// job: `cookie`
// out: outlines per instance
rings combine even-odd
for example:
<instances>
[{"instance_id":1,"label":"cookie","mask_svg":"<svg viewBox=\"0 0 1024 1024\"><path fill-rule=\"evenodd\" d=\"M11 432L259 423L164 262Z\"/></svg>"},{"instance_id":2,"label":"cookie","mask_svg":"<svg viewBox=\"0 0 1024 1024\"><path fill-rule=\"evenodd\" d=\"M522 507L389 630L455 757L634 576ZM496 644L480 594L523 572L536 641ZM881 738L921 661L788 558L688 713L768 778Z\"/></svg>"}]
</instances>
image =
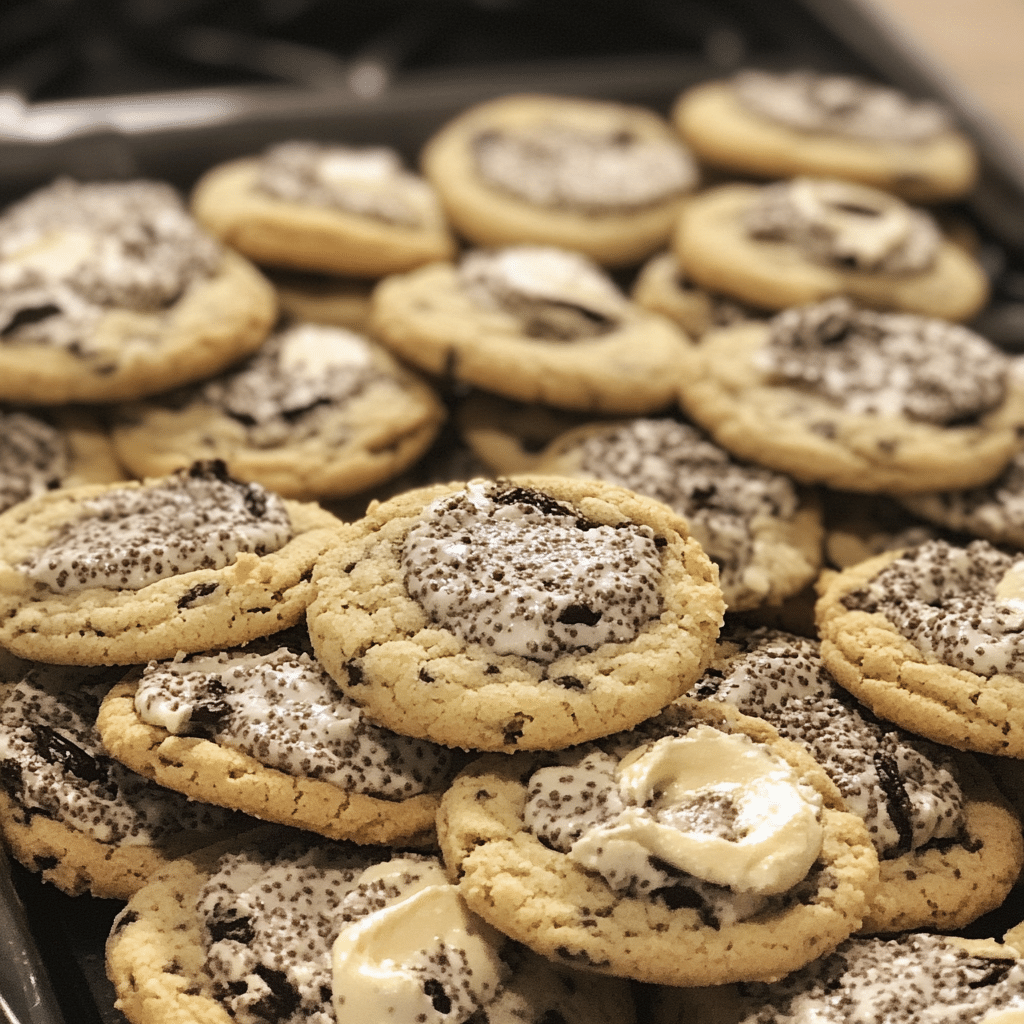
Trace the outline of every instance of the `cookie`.
<instances>
[{"instance_id":1,"label":"cookie","mask_svg":"<svg viewBox=\"0 0 1024 1024\"><path fill-rule=\"evenodd\" d=\"M691 199L682 211L671 247L696 284L758 307L780 310L841 294L873 308L897 310L956 321L966 320L983 308L989 293L988 281L979 264L962 247L942 237L930 215L876 189L834 179L795 178L767 185L729 184L710 189Z\"/></svg>"},{"instance_id":2,"label":"cookie","mask_svg":"<svg viewBox=\"0 0 1024 1024\"><path fill-rule=\"evenodd\" d=\"M208 170L193 189L191 204L195 218L215 236L260 264L327 274L370 278L407 270L431 261L451 258L455 246L433 189L420 177L404 169L396 152L385 148L361 148L292 141L273 146L260 156L231 161Z\"/></svg>"},{"instance_id":3,"label":"cookie","mask_svg":"<svg viewBox=\"0 0 1024 1024\"><path fill-rule=\"evenodd\" d=\"M726 702L745 714L765 719L784 737L802 745L826 771L846 801L846 809L862 817L880 861L879 884L861 929L864 933L889 933L922 928L946 931L962 928L1002 903L1024 866L1024 845L1018 820L974 757L955 753L876 719L832 679L822 661L816 641L771 630L729 631L711 667L689 694L700 699Z\"/></svg>"},{"instance_id":4,"label":"cookie","mask_svg":"<svg viewBox=\"0 0 1024 1024\"><path fill-rule=\"evenodd\" d=\"M115 921L107 945L107 969L117 991L117 1006L133 1024L197 1020L218 1024L332 1024L333 1020L392 1021L396 1024L440 1024L477 1018L500 1024L634 1024L635 1013L628 987L612 979L591 978L538 958L502 937L466 908L435 858L367 850L263 833L231 848L215 848L172 866L137 895Z\"/></svg>"},{"instance_id":5,"label":"cookie","mask_svg":"<svg viewBox=\"0 0 1024 1024\"><path fill-rule=\"evenodd\" d=\"M80 184L63 178L6 209L0 219L0 401L46 404L119 401L145 396L213 374L258 347L273 323L277 307L271 286L246 259L221 247L191 220L173 189L161 183L145 181Z\"/></svg>"},{"instance_id":6,"label":"cookie","mask_svg":"<svg viewBox=\"0 0 1024 1024\"><path fill-rule=\"evenodd\" d=\"M343 327L364 334L368 324L373 283L371 279L346 278L310 272L278 270L269 270L267 275L274 287L282 314L295 320Z\"/></svg>"},{"instance_id":7,"label":"cookie","mask_svg":"<svg viewBox=\"0 0 1024 1024\"><path fill-rule=\"evenodd\" d=\"M836 680L879 716L915 733L954 748L1024 758L1024 658L1020 643L1020 568L1015 558L980 540L961 548L939 539L908 550L885 553L826 579L816 612L825 663Z\"/></svg>"},{"instance_id":8,"label":"cookie","mask_svg":"<svg viewBox=\"0 0 1024 1024\"><path fill-rule=\"evenodd\" d=\"M189 470L140 484L94 485L52 492L19 504L0 515L0 646L32 660L63 664L135 664L185 651L242 643L292 625L300 619L312 595L310 576L314 562L343 526L335 517L315 505L287 502L258 486L230 480L221 463L195 463Z\"/></svg>"},{"instance_id":9,"label":"cookie","mask_svg":"<svg viewBox=\"0 0 1024 1024\"><path fill-rule=\"evenodd\" d=\"M342 497L365 490L393 477L416 461L433 442L447 412L432 388L369 338L339 327L306 323L283 324L246 363L191 389L117 408L113 414L113 441L120 459L138 477L165 475L198 459L222 459L234 479L258 482L286 497L304 499Z\"/></svg>"},{"instance_id":10,"label":"cookie","mask_svg":"<svg viewBox=\"0 0 1024 1024\"><path fill-rule=\"evenodd\" d=\"M961 197L973 187L978 160L971 141L954 127L948 111L930 100L914 99L894 89L853 77L802 70L777 73L745 69L729 80L702 83L680 95L673 108L671 120L702 162L734 172L769 178L782 178L803 174L847 179L890 191L916 202L936 202Z\"/></svg>"},{"instance_id":11,"label":"cookie","mask_svg":"<svg viewBox=\"0 0 1024 1024\"><path fill-rule=\"evenodd\" d=\"M499 929L555 961L577 963L590 970L673 986L774 979L827 952L858 927L877 876L877 861L861 820L838 809L838 795L811 759L764 724L724 708L683 700L635 731L558 754L487 755L464 770L443 798L437 828L444 859L470 907Z\"/></svg>"},{"instance_id":12,"label":"cookie","mask_svg":"<svg viewBox=\"0 0 1024 1024\"><path fill-rule=\"evenodd\" d=\"M341 687L375 720L400 733L472 750L552 749L627 728L657 712L694 681L721 625L723 604L714 568L679 518L664 506L607 484L550 477L527 477L495 482L479 480L413 491L371 508L350 536L319 559L314 575L318 595L307 612L310 635L319 660Z\"/></svg>"},{"instance_id":13,"label":"cookie","mask_svg":"<svg viewBox=\"0 0 1024 1024\"><path fill-rule=\"evenodd\" d=\"M1019 446L1016 436L1024 399L1006 355L973 331L935 319L858 309L842 298L781 313L767 324L744 324L707 334L695 349L694 367L680 382L680 402L688 415L734 455L789 474L797 480L851 491L908 493L987 483L1000 473Z\"/></svg>"},{"instance_id":14,"label":"cookie","mask_svg":"<svg viewBox=\"0 0 1024 1024\"><path fill-rule=\"evenodd\" d=\"M457 767L449 750L423 741L401 737L368 721L350 700L338 692L332 681L294 638L283 635L240 648L152 663L112 690L100 710L97 726L110 754L161 785L212 804L243 810L261 819L361 843L421 844L431 841L439 797Z\"/></svg>"},{"instance_id":15,"label":"cookie","mask_svg":"<svg viewBox=\"0 0 1024 1024\"><path fill-rule=\"evenodd\" d=\"M24 664L14 676L7 672L0 684L0 828L6 847L23 865L71 896L89 892L98 897L126 900L154 873L179 856L252 826L251 819L190 800L157 786L107 756L94 723L101 698L119 672Z\"/></svg>"},{"instance_id":16,"label":"cookie","mask_svg":"<svg viewBox=\"0 0 1024 1024\"><path fill-rule=\"evenodd\" d=\"M374 292L370 332L402 359L430 373L510 399L581 411L634 414L659 410L670 404L691 343L671 322L630 302L611 280L584 256L565 250L532 246L514 246L496 251L471 251L457 265L437 264L383 280Z\"/></svg>"},{"instance_id":17,"label":"cookie","mask_svg":"<svg viewBox=\"0 0 1024 1024\"><path fill-rule=\"evenodd\" d=\"M498 247L524 242L562 247L585 253L600 263L613 266L635 263L666 243L686 195L696 184L698 171L690 155L664 118L642 107L587 99L525 94L502 97L473 106L442 128L426 145L421 156L424 172L436 189L456 230L476 245Z\"/></svg>"},{"instance_id":18,"label":"cookie","mask_svg":"<svg viewBox=\"0 0 1024 1024\"><path fill-rule=\"evenodd\" d=\"M550 444L535 467L535 472L605 480L667 504L687 521L693 535L719 569L719 582L729 612L746 611L766 604L776 606L811 582L820 566L822 528L817 504L807 493L800 494L789 478L766 469L739 464L693 426L668 418L631 420L585 425L567 432Z\"/></svg>"}]
</instances>

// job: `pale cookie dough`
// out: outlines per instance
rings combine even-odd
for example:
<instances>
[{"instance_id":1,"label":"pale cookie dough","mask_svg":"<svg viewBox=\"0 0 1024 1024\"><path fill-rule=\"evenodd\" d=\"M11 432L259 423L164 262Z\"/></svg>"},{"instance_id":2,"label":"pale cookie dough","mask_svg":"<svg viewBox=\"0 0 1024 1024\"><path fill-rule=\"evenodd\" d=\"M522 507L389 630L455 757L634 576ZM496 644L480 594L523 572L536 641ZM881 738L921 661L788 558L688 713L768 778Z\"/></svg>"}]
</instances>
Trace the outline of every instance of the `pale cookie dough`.
<instances>
[{"instance_id":1,"label":"pale cookie dough","mask_svg":"<svg viewBox=\"0 0 1024 1024\"><path fill-rule=\"evenodd\" d=\"M680 402L689 416L736 456L782 471L805 483L818 482L849 491L912 493L945 487L982 485L996 477L1019 447L1016 430L1024 407L1024 393L1008 369L1007 357L979 335L941 320L856 309L845 300L837 299L784 312L767 324L745 324L710 333L696 346L692 370L680 380Z\"/></svg>"},{"instance_id":2,"label":"pale cookie dough","mask_svg":"<svg viewBox=\"0 0 1024 1024\"><path fill-rule=\"evenodd\" d=\"M979 264L961 247L941 237L927 214L875 189L836 180L802 178L765 185L729 184L713 188L690 200L682 212L673 239L673 251L697 285L757 306L778 310L843 294L868 306L960 321L977 314L988 298L989 284ZM925 244L925 235L932 235L935 245Z\"/></svg>"},{"instance_id":3,"label":"pale cookie dough","mask_svg":"<svg viewBox=\"0 0 1024 1024\"><path fill-rule=\"evenodd\" d=\"M222 464L196 463L191 469L161 480L105 486L93 485L49 493L14 506L0 517L0 644L21 657L58 664L134 664L218 645L239 644L297 623L314 593L310 578L315 560L345 526L318 506L285 501L255 485L230 481Z\"/></svg>"},{"instance_id":4,"label":"pale cookie dough","mask_svg":"<svg viewBox=\"0 0 1024 1024\"><path fill-rule=\"evenodd\" d=\"M764 724L723 707L682 700L640 730L563 754L521 754L511 758L483 757L461 773L443 799L437 829L445 861L471 908L500 929L554 960L652 983L684 986L775 979L829 951L858 928L877 877L877 861L862 821L843 811L837 793L811 758ZM530 827L530 804L541 810ZM747 855L743 835L758 850ZM757 794L771 791L773 799L762 801ZM724 879L735 876L735 890Z\"/></svg>"},{"instance_id":5,"label":"pale cookie dough","mask_svg":"<svg viewBox=\"0 0 1024 1024\"><path fill-rule=\"evenodd\" d=\"M729 612L748 611L766 604L777 606L811 582L820 567L822 530L819 508L809 494L800 494L790 478L759 467L739 464L692 425L669 419L636 419L585 425L567 432L549 444L535 472L603 480L665 503L687 521L695 538L719 568L719 581Z\"/></svg>"},{"instance_id":6,"label":"pale cookie dough","mask_svg":"<svg viewBox=\"0 0 1024 1024\"><path fill-rule=\"evenodd\" d=\"M824 580L816 614L822 641L822 656L835 679L878 715L910 731L955 748L1024 758L1024 682L1019 563L982 540L961 549L939 540L906 551L885 553Z\"/></svg>"},{"instance_id":7,"label":"pale cookie dough","mask_svg":"<svg viewBox=\"0 0 1024 1024\"><path fill-rule=\"evenodd\" d=\"M0 400L20 403L107 402L142 397L213 374L256 348L271 328L277 309L272 287L245 258L222 247L197 226L169 186L149 181L79 184L64 178L8 208L0 219Z\"/></svg>"},{"instance_id":8,"label":"pale cookie dough","mask_svg":"<svg viewBox=\"0 0 1024 1024\"><path fill-rule=\"evenodd\" d=\"M628 986L612 979L594 978L545 961L505 938L467 909L437 858L313 842L294 833L274 834L263 830L233 845L223 844L179 862L153 880L116 919L107 943L107 971L117 990L117 1006L133 1024L169 1024L186 1020L211 1024L332 1024L336 1021L409 1024L633 1024L637 1018Z\"/></svg>"},{"instance_id":9,"label":"pale cookie dough","mask_svg":"<svg viewBox=\"0 0 1024 1024\"><path fill-rule=\"evenodd\" d=\"M121 461L138 477L165 475L198 459L222 459L235 479L257 482L288 498L307 499L344 497L383 483L414 463L434 441L447 412L432 388L369 338L335 326L292 322L278 329L250 359L226 373L187 390L115 409L112 436Z\"/></svg>"},{"instance_id":10,"label":"pale cookie dough","mask_svg":"<svg viewBox=\"0 0 1024 1024\"><path fill-rule=\"evenodd\" d=\"M196 185L191 199L194 216L214 235L260 264L332 274L371 277L408 270L427 262L452 258L455 246L433 188L403 167L397 154L385 148L359 148L290 141L273 147L261 156L231 161L209 170Z\"/></svg>"},{"instance_id":11,"label":"pale cookie dough","mask_svg":"<svg viewBox=\"0 0 1024 1024\"><path fill-rule=\"evenodd\" d=\"M696 165L665 119L641 107L584 99L537 95L511 95L480 104L459 115L428 142L421 157L424 171L437 190L455 228L476 245L500 246L524 242L559 246L577 250L608 266L637 262L666 243L685 198L697 181Z\"/></svg>"},{"instance_id":12,"label":"pale cookie dough","mask_svg":"<svg viewBox=\"0 0 1024 1024\"><path fill-rule=\"evenodd\" d=\"M806 174L847 179L890 191L916 202L937 202L959 197L971 190L977 173L977 158L970 140L952 126L948 114L934 103L912 99L892 89L850 77L803 71L775 74L744 70L731 80L703 83L682 94L673 108L671 120L701 161L735 172L769 178Z\"/></svg>"},{"instance_id":13,"label":"pale cookie dough","mask_svg":"<svg viewBox=\"0 0 1024 1024\"><path fill-rule=\"evenodd\" d=\"M421 740L413 741L368 722L358 709L337 690L315 660L275 636L249 647L152 663L107 695L96 724L111 755L159 784L208 803L243 810L263 820L295 826L333 838L363 843L417 845L431 842L440 795L454 772L452 752Z\"/></svg>"},{"instance_id":14,"label":"pale cookie dough","mask_svg":"<svg viewBox=\"0 0 1024 1024\"><path fill-rule=\"evenodd\" d=\"M494 483L480 480L414 491L371 508L349 538L319 559L314 577L318 595L307 613L310 633L319 661L368 715L396 731L453 746L485 750L552 749L627 728L657 712L691 684L713 645L724 611L715 568L678 517L666 507L607 484L550 477L526 477Z\"/></svg>"},{"instance_id":15,"label":"pale cookie dough","mask_svg":"<svg viewBox=\"0 0 1024 1024\"><path fill-rule=\"evenodd\" d=\"M26 664L16 677L0 683L0 832L8 849L24 866L71 896L89 892L100 898L128 899L154 872L184 854L252 826L251 819L190 800L155 785L113 760L104 749L93 722L101 699L117 673Z\"/></svg>"},{"instance_id":16,"label":"pale cookie dough","mask_svg":"<svg viewBox=\"0 0 1024 1024\"><path fill-rule=\"evenodd\" d=\"M599 268L577 252L533 246L514 246L493 252L472 251L457 265L437 264L383 280L374 292L370 332L400 357L425 371L520 402L547 404L558 408L605 413L634 414L659 410L671 404L692 343L672 322L631 302Z\"/></svg>"}]
</instances>

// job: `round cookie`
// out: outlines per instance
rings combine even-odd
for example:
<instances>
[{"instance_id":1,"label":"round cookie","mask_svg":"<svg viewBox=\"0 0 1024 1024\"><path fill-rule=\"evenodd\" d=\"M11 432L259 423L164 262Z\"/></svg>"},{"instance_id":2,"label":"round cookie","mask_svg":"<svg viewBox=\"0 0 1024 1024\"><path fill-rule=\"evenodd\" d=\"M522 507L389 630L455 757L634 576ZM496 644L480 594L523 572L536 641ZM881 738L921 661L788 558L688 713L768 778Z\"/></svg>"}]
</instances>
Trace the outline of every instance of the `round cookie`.
<instances>
[{"instance_id":1,"label":"round cookie","mask_svg":"<svg viewBox=\"0 0 1024 1024\"><path fill-rule=\"evenodd\" d=\"M833 677L876 714L910 731L955 748L1024 758L1024 685L1019 664L1019 578L1014 559L979 540L962 549L941 540L929 542L910 550L885 553L823 580L816 616L822 640L822 655Z\"/></svg>"},{"instance_id":2,"label":"round cookie","mask_svg":"<svg viewBox=\"0 0 1024 1024\"><path fill-rule=\"evenodd\" d=\"M929 101L915 101L891 89L849 77L798 71L777 74L747 70L730 80L703 83L683 93L673 107L671 120L702 162L735 172L774 179L806 174L847 179L890 191L916 202L937 202L960 197L971 189L977 172L977 159L971 142L951 125L945 112Z\"/></svg>"},{"instance_id":3,"label":"round cookie","mask_svg":"<svg viewBox=\"0 0 1024 1024\"><path fill-rule=\"evenodd\" d=\"M626 728L656 713L690 685L710 651L722 620L723 604L714 567L678 517L661 504L606 484L549 477L526 477L494 483L480 480L413 491L371 508L349 538L320 558L314 575L317 597L307 612L310 635L319 661L368 715L398 732L472 750L554 749Z\"/></svg>"},{"instance_id":4,"label":"round cookie","mask_svg":"<svg viewBox=\"0 0 1024 1024\"><path fill-rule=\"evenodd\" d=\"M563 250L521 246L491 252L470 252L458 266L440 263L382 281L374 292L370 332L400 357L428 372L514 400L590 412L633 414L659 410L671 403L691 345L685 335L669 321L630 302L600 270L579 254Z\"/></svg>"},{"instance_id":5,"label":"round cookie","mask_svg":"<svg viewBox=\"0 0 1024 1024\"><path fill-rule=\"evenodd\" d=\"M187 391L119 408L114 413L112 436L120 459L138 477L165 475L198 459L222 459L234 479L258 482L286 497L302 499L345 497L391 479L416 461L432 443L447 412L431 387L370 339L339 327L302 323L282 325L245 364Z\"/></svg>"},{"instance_id":6,"label":"round cookie","mask_svg":"<svg viewBox=\"0 0 1024 1024\"><path fill-rule=\"evenodd\" d=\"M634 733L563 755L517 754L511 758L483 757L463 771L443 799L437 827L444 859L470 907L499 929L554 960L585 965L589 970L674 986L774 979L827 952L858 927L877 876L877 862L861 820L838 809L838 795L812 760L765 724L723 708L683 700ZM777 778L800 779L802 798L820 808L810 826L777 791L775 805L751 795L752 807L788 807L777 833L787 852L774 852L765 831L743 799L743 792L767 795L771 787L759 757L763 756ZM746 861L738 835L757 836L759 854L749 852L752 874L768 876L782 862L786 875L772 878L773 895L763 895L766 876L757 885L733 865ZM666 832L687 837L680 857ZM741 892L726 889L721 880L735 873ZM734 815L751 829L729 835ZM733 772L742 760L745 783L734 784ZM531 805L539 811L532 827L527 823ZM722 908L734 910L735 920L725 919Z\"/></svg>"},{"instance_id":7,"label":"round cookie","mask_svg":"<svg viewBox=\"0 0 1024 1024\"><path fill-rule=\"evenodd\" d=\"M408 270L427 262L452 258L454 243L433 190L419 177L402 169L397 153L383 148L358 149L290 141L273 147L260 157L238 159L212 168L196 184L191 201L194 215L212 234L260 264L338 275L370 278Z\"/></svg>"},{"instance_id":8,"label":"round cookie","mask_svg":"<svg viewBox=\"0 0 1024 1024\"><path fill-rule=\"evenodd\" d=\"M500 936L466 909L435 858L364 850L266 832L253 834L245 844L223 844L171 866L134 898L115 921L107 943L107 969L117 991L117 1006L133 1024L164 1024L185 1020L216 1024L331 1024L334 1020L390 1021L394 1024L439 1024L478 1017L496 1024L635 1024L635 1012L628 986L610 979L585 977L568 968L546 962Z\"/></svg>"},{"instance_id":9,"label":"round cookie","mask_svg":"<svg viewBox=\"0 0 1024 1024\"><path fill-rule=\"evenodd\" d=\"M229 480L221 463L199 463L166 479L116 485L93 485L49 493L19 504L0 515L0 644L21 657L58 664L132 664L225 644L242 643L297 623L312 596L311 571L318 556L345 527L334 516L314 505L286 502L257 486ZM80 555L74 544L89 545Z\"/></svg>"},{"instance_id":10,"label":"round cookie","mask_svg":"<svg viewBox=\"0 0 1024 1024\"><path fill-rule=\"evenodd\" d=\"M691 372L680 379L680 402L688 415L735 455L789 474L799 481L854 491L907 493L986 483L996 477L1020 445L1015 436L1024 398L1004 354L974 332L938 320L856 309L842 299L780 313L770 324L743 324L707 334L696 347Z\"/></svg>"},{"instance_id":11,"label":"round cookie","mask_svg":"<svg viewBox=\"0 0 1024 1024\"><path fill-rule=\"evenodd\" d=\"M110 691L101 708L96 725L110 754L141 774L192 799L241 810L265 820L359 843L422 845L431 842L440 795L455 770L451 751L422 741L413 741L368 722L352 702L340 695L318 664L289 636L272 637L249 647L153 663Z\"/></svg>"},{"instance_id":12,"label":"round cookie","mask_svg":"<svg viewBox=\"0 0 1024 1024\"><path fill-rule=\"evenodd\" d=\"M64 178L8 208L0 219L0 400L23 403L107 402L141 397L208 376L255 349L270 330L277 309L272 287L245 258L221 247L190 219L170 186L148 181L79 184Z\"/></svg>"},{"instance_id":13,"label":"round cookie","mask_svg":"<svg viewBox=\"0 0 1024 1024\"><path fill-rule=\"evenodd\" d=\"M614 266L638 262L667 241L686 194L696 184L697 172L691 157L664 118L642 107L578 98L523 94L502 97L473 106L440 130L427 144L422 153L423 171L438 191L452 224L475 245L501 246L525 242L563 247L583 252L602 264Z\"/></svg>"},{"instance_id":14,"label":"round cookie","mask_svg":"<svg viewBox=\"0 0 1024 1024\"><path fill-rule=\"evenodd\" d=\"M941 237L926 213L906 206L897 198L870 188L836 180L803 178L766 185L729 184L710 189L691 199L682 211L671 245L679 261L696 284L761 308L782 309L842 294L873 308L898 310L957 321L966 320L979 311L988 298L989 284L979 264L961 247ZM926 246L918 238L923 232L933 236ZM905 258L906 249L913 249L913 259Z\"/></svg>"}]
</instances>

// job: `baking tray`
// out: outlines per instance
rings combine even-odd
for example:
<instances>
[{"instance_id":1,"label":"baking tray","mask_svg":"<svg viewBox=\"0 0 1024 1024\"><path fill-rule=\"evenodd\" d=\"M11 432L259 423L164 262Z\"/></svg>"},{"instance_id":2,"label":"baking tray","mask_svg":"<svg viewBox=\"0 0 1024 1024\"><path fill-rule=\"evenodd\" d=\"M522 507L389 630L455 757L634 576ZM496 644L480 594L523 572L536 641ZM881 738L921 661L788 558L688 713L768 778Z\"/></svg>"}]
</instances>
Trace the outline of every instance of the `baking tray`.
<instances>
[{"instance_id":1,"label":"baking tray","mask_svg":"<svg viewBox=\"0 0 1024 1024\"><path fill-rule=\"evenodd\" d=\"M393 73L386 65L376 69L389 80L387 89L371 98L347 88L313 90L278 86L247 86L33 103L0 92L0 205L61 174L90 179L154 176L187 191L202 172L220 161L258 151L273 142L294 138L394 146L412 164L424 142L446 121L473 103L515 91L581 95L647 105L665 114L682 89L747 64L776 69L806 67L865 75L947 103L978 146L983 169L978 187L956 210L977 230L982 261L993 280L993 299L974 324L1009 351L1024 351L1024 156L967 92L947 77L875 7L859 0L781 0L769 5L753 0L681 0L671 12L693 45L611 57L538 59ZM119 902L64 895L9 859L0 851L0 1016L6 1024L124 1024L103 968L103 946ZM969 929L968 935L997 936L1024 917L1024 901L1016 897Z\"/></svg>"}]
</instances>

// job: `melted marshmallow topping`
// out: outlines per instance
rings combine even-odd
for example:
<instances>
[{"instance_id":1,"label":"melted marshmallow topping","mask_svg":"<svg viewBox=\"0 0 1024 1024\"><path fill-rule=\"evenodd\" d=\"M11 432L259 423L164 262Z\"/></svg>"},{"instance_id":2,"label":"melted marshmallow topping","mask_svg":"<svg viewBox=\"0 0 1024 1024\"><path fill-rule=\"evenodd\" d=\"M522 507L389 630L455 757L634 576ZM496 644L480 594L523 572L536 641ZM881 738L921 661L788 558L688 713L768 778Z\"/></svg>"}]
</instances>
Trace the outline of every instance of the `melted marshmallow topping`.
<instances>
[{"instance_id":1,"label":"melted marshmallow topping","mask_svg":"<svg viewBox=\"0 0 1024 1024\"><path fill-rule=\"evenodd\" d=\"M276 199L337 210L401 227L415 228L441 220L440 208L432 187L420 177L405 170L397 153L384 147L359 149L340 146L327 146L309 142L286 142L270 148L260 160L256 188Z\"/></svg>"},{"instance_id":2,"label":"melted marshmallow topping","mask_svg":"<svg viewBox=\"0 0 1024 1024\"><path fill-rule=\"evenodd\" d=\"M222 248L191 219L177 194L166 184L146 181L81 184L64 178L11 206L0 219L0 342L50 345L87 355L96 347L90 335L101 317L111 307L155 313L170 306L193 284L214 274L222 259Z\"/></svg>"},{"instance_id":3,"label":"melted marshmallow topping","mask_svg":"<svg viewBox=\"0 0 1024 1024\"><path fill-rule=\"evenodd\" d=\"M571 506L530 489L473 481L463 490L435 500L407 534L402 553L407 590L435 622L471 642L483 644L491 653L551 661L566 652L631 641L660 611L660 558L652 529L627 522L617 527L590 522Z\"/></svg>"},{"instance_id":4,"label":"melted marshmallow topping","mask_svg":"<svg viewBox=\"0 0 1024 1024\"><path fill-rule=\"evenodd\" d=\"M767 591L771 584L764 571L753 564L759 545L752 532L752 525L758 518L791 519L797 511L798 499L792 480L770 470L736 464L725 451L706 439L694 427L671 420L637 419L610 426L580 441L578 473L620 485L667 504L688 521L692 534L719 567L721 588L728 594L738 590Z\"/></svg>"},{"instance_id":5,"label":"melted marshmallow topping","mask_svg":"<svg viewBox=\"0 0 1024 1024\"><path fill-rule=\"evenodd\" d=\"M744 69L733 78L736 96L750 111L783 125L807 132L836 134L854 138L890 142L918 143L931 139L952 127L946 109L930 101L915 100L894 89L849 76L819 74L811 71L776 73Z\"/></svg>"},{"instance_id":6,"label":"melted marshmallow topping","mask_svg":"<svg viewBox=\"0 0 1024 1024\"><path fill-rule=\"evenodd\" d=\"M936 839L955 838L963 826L963 797L954 760L944 748L878 720L834 682L823 663L817 641L782 633L759 631L734 638L742 649L722 667L709 670L689 695L725 701L745 714L767 720L786 738L802 744L827 771L846 801L847 809L863 818L879 856L892 858Z\"/></svg>"},{"instance_id":7,"label":"melted marshmallow topping","mask_svg":"<svg viewBox=\"0 0 1024 1024\"><path fill-rule=\"evenodd\" d=\"M800 177L764 186L743 217L744 228L753 239L785 242L796 246L803 255L816 262L850 271L893 274L910 274L925 271L933 265L942 239L932 217L892 195L870 187L839 180Z\"/></svg>"},{"instance_id":8,"label":"melted marshmallow topping","mask_svg":"<svg viewBox=\"0 0 1024 1024\"><path fill-rule=\"evenodd\" d=\"M135 707L142 720L176 735L202 736L247 754L264 764L295 776L324 780L344 790L397 800L444 787L453 772L452 752L431 743L400 736L367 721L357 707L339 691L325 671L309 655L281 647L270 653L247 653L249 649L188 657L181 655L170 662L148 664L136 690Z\"/></svg>"},{"instance_id":9,"label":"melted marshmallow topping","mask_svg":"<svg viewBox=\"0 0 1024 1024\"><path fill-rule=\"evenodd\" d=\"M66 442L60 431L34 416L19 412L7 413L0 411L0 512L23 500L59 487L68 470L68 454Z\"/></svg>"},{"instance_id":10,"label":"melted marshmallow topping","mask_svg":"<svg viewBox=\"0 0 1024 1024\"><path fill-rule=\"evenodd\" d=\"M894 560L865 585L844 596L842 604L849 609L881 614L920 650L949 665L986 677L1001 673L1024 679L1024 563L1017 557L999 551L986 541L974 541L964 549L938 539L922 544Z\"/></svg>"},{"instance_id":11,"label":"melted marshmallow topping","mask_svg":"<svg viewBox=\"0 0 1024 1024\"><path fill-rule=\"evenodd\" d=\"M483 308L499 309L519 319L525 334L544 339L568 341L602 335L616 328L629 307L628 301L608 275L584 254L550 247L521 245L494 251L473 250L464 255L458 270L460 287L472 301Z\"/></svg>"},{"instance_id":12,"label":"melted marshmallow topping","mask_svg":"<svg viewBox=\"0 0 1024 1024\"><path fill-rule=\"evenodd\" d=\"M906 416L914 420L941 425L968 421L997 407L1005 400L1009 368L1008 358L984 338L969 329L934 318L859 309L843 297L786 311L771 320L767 343L756 357L759 367L782 381L806 387L855 415Z\"/></svg>"},{"instance_id":13,"label":"melted marshmallow topping","mask_svg":"<svg viewBox=\"0 0 1024 1024\"><path fill-rule=\"evenodd\" d=\"M183 831L223 829L238 822L240 815L189 800L136 774L107 755L94 724L100 703L112 680L109 672L40 666L32 669L13 689L0 707L0 784L16 804L55 819L102 842L124 845L148 845L180 835Z\"/></svg>"},{"instance_id":14,"label":"melted marshmallow topping","mask_svg":"<svg viewBox=\"0 0 1024 1024\"><path fill-rule=\"evenodd\" d=\"M487 184L537 206L602 214L635 210L671 199L693 187L697 177L696 166L682 143L667 139L646 138L625 127L604 132L588 131L553 123L515 128L489 129L476 135L471 144L478 174Z\"/></svg>"},{"instance_id":15,"label":"melted marshmallow topping","mask_svg":"<svg viewBox=\"0 0 1024 1024\"><path fill-rule=\"evenodd\" d=\"M737 1024L862 1024L885 1021L911 1024L980 1024L998 1010L1024 1010L1024 962L975 956L940 935L914 934L894 939L849 939L828 955L774 983L740 985L740 1004L745 1012Z\"/></svg>"},{"instance_id":16,"label":"melted marshmallow topping","mask_svg":"<svg viewBox=\"0 0 1024 1024\"><path fill-rule=\"evenodd\" d=\"M231 564L242 551L262 555L279 549L291 539L290 520L283 501L257 484L243 484L228 478L222 462L196 463L191 468L137 488L114 488L81 503L82 514L59 529L51 541L20 567L27 576L57 592L74 592L95 587L109 587L138 590L158 580L200 569L219 569Z\"/></svg>"}]
</instances>

